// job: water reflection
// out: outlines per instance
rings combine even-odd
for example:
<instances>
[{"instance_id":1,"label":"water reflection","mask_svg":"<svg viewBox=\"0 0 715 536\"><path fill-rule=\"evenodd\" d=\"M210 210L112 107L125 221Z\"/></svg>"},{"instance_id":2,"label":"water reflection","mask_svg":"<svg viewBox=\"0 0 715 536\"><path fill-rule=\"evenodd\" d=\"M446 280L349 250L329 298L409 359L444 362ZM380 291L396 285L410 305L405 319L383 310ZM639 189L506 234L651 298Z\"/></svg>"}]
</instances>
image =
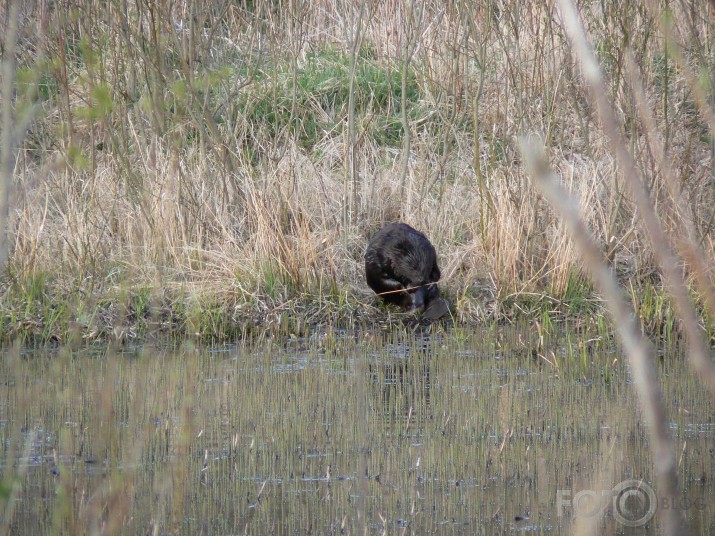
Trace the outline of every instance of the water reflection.
<instances>
[{"instance_id":1,"label":"water reflection","mask_svg":"<svg viewBox=\"0 0 715 536\"><path fill-rule=\"evenodd\" d=\"M480 333L468 339L447 333L328 333L302 340L270 342L258 347L233 346L218 351L148 348L126 355L5 355L0 364L0 491L18 482L16 495L0 494L10 534L97 533L231 533L435 533L572 532L573 497L590 490L608 490L628 478L652 484L652 462L627 368L611 354L588 362L563 360L568 339L549 342L560 362L533 360L520 332L503 329L498 340ZM672 435L678 445L682 500L675 507L682 509L695 533L713 533L715 405L679 356L671 353L662 365ZM609 509L602 520L605 532L626 533ZM637 533L657 533L657 518Z\"/></svg>"},{"instance_id":2,"label":"water reflection","mask_svg":"<svg viewBox=\"0 0 715 536\"><path fill-rule=\"evenodd\" d=\"M417 335L386 344L379 353L375 354L368 364L368 371L373 385L380 393L383 416L387 418L387 427L391 429L397 421L404 423L406 432L411 426L414 433L419 433L422 428L423 420L431 418L431 404L432 370L435 365L434 354L432 347L434 343L430 335Z\"/></svg>"}]
</instances>

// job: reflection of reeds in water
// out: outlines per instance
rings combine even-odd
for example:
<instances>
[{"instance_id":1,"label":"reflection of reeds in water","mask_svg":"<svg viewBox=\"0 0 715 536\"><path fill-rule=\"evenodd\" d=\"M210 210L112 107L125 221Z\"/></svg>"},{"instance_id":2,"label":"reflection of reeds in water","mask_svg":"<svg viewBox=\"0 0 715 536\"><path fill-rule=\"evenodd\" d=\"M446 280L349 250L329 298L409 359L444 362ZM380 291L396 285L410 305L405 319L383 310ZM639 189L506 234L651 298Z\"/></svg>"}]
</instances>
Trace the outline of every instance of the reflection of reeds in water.
<instances>
[{"instance_id":1,"label":"reflection of reeds in water","mask_svg":"<svg viewBox=\"0 0 715 536\"><path fill-rule=\"evenodd\" d=\"M541 359L530 359L529 326L503 326L498 342L492 329L466 335L460 342L448 337L433 340L425 352L423 336L378 334L369 340L338 337L328 350L318 338L285 345L270 341L258 346L199 351L188 345L172 349L146 348L133 354L105 350L97 355L59 351L50 355L5 353L0 361L2 462L0 466L0 509L6 533L73 534L99 527L112 534L137 534L149 527L158 532L199 533L300 533L344 525L345 533L365 533L365 527L407 527L422 535L450 529L472 534L477 526L490 535L516 523L566 533L573 527L569 516L556 517L556 489L590 489L594 482L640 477L650 482L654 473L645 432L627 365L620 359L605 382L601 354L615 352L611 343L584 365L565 356L573 338L557 330L544 335L543 345L562 358L558 371ZM694 501L712 495L715 482L696 480L713 473L714 459L708 454L715 432L709 421L715 404L671 348L665 367L667 399L677 401L680 409L671 422L687 496ZM714 513L711 503L690 512L703 531ZM16 485L12 504L4 491ZM608 529L618 528L611 517L603 520Z\"/></svg>"}]
</instances>

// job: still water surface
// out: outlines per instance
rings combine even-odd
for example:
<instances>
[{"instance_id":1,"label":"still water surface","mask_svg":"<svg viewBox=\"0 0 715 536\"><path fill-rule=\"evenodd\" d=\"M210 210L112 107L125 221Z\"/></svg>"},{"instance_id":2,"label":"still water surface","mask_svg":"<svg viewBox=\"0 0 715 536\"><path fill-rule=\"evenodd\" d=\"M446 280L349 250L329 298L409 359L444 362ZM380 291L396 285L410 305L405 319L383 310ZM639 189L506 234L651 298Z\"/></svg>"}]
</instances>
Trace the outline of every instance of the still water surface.
<instances>
[{"instance_id":1,"label":"still water surface","mask_svg":"<svg viewBox=\"0 0 715 536\"><path fill-rule=\"evenodd\" d=\"M0 360L0 413L3 532L15 534L418 534L573 533L582 522L601 522L600 534L658 534L657 517L649 518L658 503L647 439L626 363L610 341L576 341L563 333L540 342L529 329L493 327L474 333L449 330L430 333L321 332L307 338L200 350L187 343L171 349L29 352L12 349ZM678 461L682 498L679 507L696 534L715 533L714 474L715 405L674 348L657 354ZM613 487L620 484L624 491L614 498Z\"/></svg>"}]
</instances>

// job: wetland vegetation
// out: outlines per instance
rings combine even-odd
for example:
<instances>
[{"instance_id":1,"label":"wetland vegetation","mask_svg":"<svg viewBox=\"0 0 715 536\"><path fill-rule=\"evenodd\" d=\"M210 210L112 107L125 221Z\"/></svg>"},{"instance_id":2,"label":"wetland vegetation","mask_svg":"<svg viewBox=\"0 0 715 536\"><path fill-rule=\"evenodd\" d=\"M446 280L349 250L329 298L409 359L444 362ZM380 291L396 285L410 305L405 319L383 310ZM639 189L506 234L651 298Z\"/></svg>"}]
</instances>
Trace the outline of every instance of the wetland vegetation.
<instances>
[{"instance_id":1,"label":"wetland vegetation","mask_svg":"<svg viewBox=\"0 0 715 536\"><path fill-rule=\"evenodd\" d=\"M712 532L715 367L712 360L715 290L712 285L714 201L715 3L583 1L523 2L516 0L476 2L258 1L184 2L73 0L59 4L8 0L0 11L0 54L2 58L0 169L0 534L484 533L677 534ZM425 233L438 252L440 293L450 300L450 317L428 326L380 304L364 281L364 247L377 228L400 220Z\"/></svg>"},{"instance_id":2,"label":"wetland vegetation","mask_svg":"<svg viewBox=\"0 0 715 536\"><path fill-rule=\"evenodd\" d=\"M3 266L0 336L7 344L19 337L27 343L143 340L165 335L229 341L286 326L295 334L315 323L347 327L382 314L364 280L362 256L369 237L385 222L401 220L424 232L437 247L444 291L453 303L455 321L468 324L538 316L546 311L563 315L599 313L598 300L565 229L530 182L518 151L517 136L540 131L551 163L578 198L586 222L646 321L673 323L650 241L639 225L636 207L591 105L556 5L518 2L220 2L205 7L195 2L94 2L90 0L64 3L62 9L40 3L8 3L2 13L6 135L3 165L9 199L2 211ZM662 11L648 3L580 2L581 13L606 76L608 95L620 115L630 152L644 176L667 232L677 238L687 222L708 263L712 260L713 189L711 91L706 74L713 72L712 8L708 3ZM673 203L651 134L661 137L685 202ZM633 56L654 124L641 120L625 58ZM643 304L644 291L662 295ZM693 297L701 304L703 293L693 286Z\"/></svg>"}]
</instances>

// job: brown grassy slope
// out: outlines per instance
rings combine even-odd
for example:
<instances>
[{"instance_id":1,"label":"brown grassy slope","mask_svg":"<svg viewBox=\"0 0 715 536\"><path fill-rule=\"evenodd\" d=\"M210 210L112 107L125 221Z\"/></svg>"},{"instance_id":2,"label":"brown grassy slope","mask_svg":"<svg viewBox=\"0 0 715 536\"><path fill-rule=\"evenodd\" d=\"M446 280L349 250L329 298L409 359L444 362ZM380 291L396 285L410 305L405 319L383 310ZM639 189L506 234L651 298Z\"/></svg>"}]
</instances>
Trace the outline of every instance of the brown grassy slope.
<instances>
[{"instance_id":1,"label":"brown grassy slope","mask_svg":"<svg viewBox=\"0 0 715 536\"><path fill-rule=\"evenodd\" d=\"M21 282L31 274L49 274L44 292L60 298L76 295L89 303L112 302L141 288L168 304L187 300L224 305L240 317L266 317L281 309L320 318L349 317L374 301L362 275L362 254L367 238L382 222L401 219L426 232L438 248L445 287L463 321L501 312L501 305L513 297L548 294L560 299L581 268L572 246L550 210L529 185L516 149L516 136L528 131L543 134L553 165L581 201L587 224L624 276L646 276L653 271L652 248L636 223L636 214L588 103L557 14L547 6L518 2L382 2L365 4L335 1L287 4L259 2L200 9L191 3L161 4L77 2L61 12L25 6L21 21L19 81L39 92L44 111L30 129L17 163L9 281ZM631 47L641 68L645 89L708 253L712 258L712 140L680 68L666 52L663 36L641 7L617 2L585 2L581 11L603 66L632 151L643 170L665 226L674 229L681 216L674 209L636 115L622 66L625 49ZM692 68L713 72L713 8L703 5L675 12L673 36L684 48ZM377 93L374 73L387 73L391 86L386 99Z\"/></svg>"}]
</instances>

